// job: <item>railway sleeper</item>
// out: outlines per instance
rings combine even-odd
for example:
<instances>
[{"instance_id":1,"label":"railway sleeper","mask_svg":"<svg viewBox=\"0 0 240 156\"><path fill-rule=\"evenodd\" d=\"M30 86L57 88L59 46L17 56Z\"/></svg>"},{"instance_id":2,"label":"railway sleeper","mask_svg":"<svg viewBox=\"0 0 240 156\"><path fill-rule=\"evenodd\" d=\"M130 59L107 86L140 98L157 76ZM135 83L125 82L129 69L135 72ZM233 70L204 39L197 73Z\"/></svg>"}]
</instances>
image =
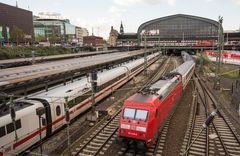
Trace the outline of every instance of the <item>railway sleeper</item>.
<instances>
[{"instance_id":1,"label":"railway sleeper","mask_svg":"<svg viewBox=\"0 0 240 156\"><path fill-rule=\"evenodd\" d=\"M231 142L224 142L224 144L229 148L233 147L234 146L239 147L240 149L240 146L238 144ZM228 147L228 146L229 146L230 147Z\"/></svg>"},{"instance_id":2,"label":"railway sleeper","mask_svg":"<svg viewBox=\"0 0 240 156\"><path fill-rule=\"evenodd\" d=\"M91 154L92 155L96 153L96 151L89 150L87 149L83 149L83 153L86 154Z\"/></svg>"},{"instance_id":3,"label":"railway sleeper","mask_svg":"<svg viewBox=\"0 0 240 156\"><path fill-rule=\"evenodd\" d=\"M99 136L104 137L109 137L110 135L110 133L106 133L102 132L99 134Z\"/></svg>"},{"instance_id":4,"label":"railway sleeper","mask_svg":"<svg viewBox=\"0 0 240 156\"><path fill-rule=\"evenodd\" d=\"M90 145L95 146L102 146L102 143L90 142Z\"/></svg>"},{"instance_id":5,"label":"railway sleeper","mask_svg":"<svg viewBox=\"0 0 240 156\"><path fill-rule=\"evenodd\" d=\"M236 144L236 146L240 146L238 142L236 141L234 137L230 136L231 137L227 136L222 136L223 141L226 142L231 142Z\"/></svg>"},{"instance_id":6,"label":"railway sleeper","mask_svg":"<svg viewBox=\"0 0 240 156\"><path fill-rule=\"evenodd\" d=\"M205 133L204 135L200 135L197 139L197 140L201 140L201 141L205 142L206 138L206 137ZM198 134L194 133L192 136L192 139L196 138Z\"/></svg>"},{"instance_id":7,"label":"railway sleeper","mask_svg":"<svg viewBox=\"0 0 240 156\"><path fill-rule=\"evenodd\" d=\"M106 127L107 128L114 129L118 127L119 122L115 124L111 124Z\"/></svg>"},{"instance_id":8,"label":"railway sleeper","mask_svg":"<svg viewBox=\"0 0 240 156\"><path fill-rule=\"evenodd\" d=\"M92 154L89 154L79 153L78 156L92 156Z\"/></svg>"},{"instance_id":9,"label":"railway sleeper","mask_svg":"<svg viewBox=\"0 0 240 156\"><path fill-rule=\"evenodd\" d=\"M205 153L206 149L204 148L200 148L193 145L190 149L190 151L196 151L200 152Z\"/></svg>"},{"instance_id":10,"label":"railway sleeper","mask_svg":"<svg viewBox=\"0 0 240 156\"><path fill-rule=\"evenodd\" d=\"M86 149L90 150L94 150L95 151L99 149L102 145L98 146L94 145L96 146L88 145L87 144Z\"/></svg>"},{"instance_id":11,"label":"railway sleeper","mask_svg":"<svg viewBox=\"0 0 240 156\"><path fill-rule=\"evenodd\" d=\"M197 144L193 144L193 147L204 149L206 148L206 145L199 144L195 143Z\"/></svg>"},{"instance_id":12,"label":"railway sleeper","mask_svg":"<svg viewBox=\"0 0 240 156\"><path fill-rule=\"evenodd\" d=\"M111 131L105 131L101 132L101 133L105 134L110 135L114 132Z\"/></svg>"},{"instance_id":13,"label":"railway sleeper","mask_svg":"<svg viewBox=\"0 0 240 156\"><path fill-rule=\"evenodd\" d=\"M205 146L206 144L205 140L204 142L196 140L195 143L200 145Z\"/></svg>"},{"instance_id":14,"label":"railway sleeper","mask_svg":"<svg viewBox=\"0 0 240 156\"><path fill-rule=\"evenodd\" d=\"M101 144L105 143L105 141L106 139L103 140L95 138L95 139L92 140L96 143L103 143Z\"/></svg>"},{"instance_id":15,"label":"railway sleeper","mask_svg":"<svg viewBox=\"0 0 240 156\"><path fill-rule=\"evenodd\" d=\"M113 126L116 127L116 124L117 126L119 122L113 122L115 123L110 123L109 126Z\"/></svg>"},{"instance_id":16,"label":"railway sleeper","mask_svg":"<svg viewBox=\"0 0 240 156\"><path fill-rule=\"evenodd\" d=\"M99 135L95 137L96 139L103 140L107 140L109 136L101 136Z\"/></svg>"},{"instance_id":17,"label":"railway sleeper","mask_svg":"<svg viewBox=\"0 0 240 156\"><path fill-rule=\"evenodd\" d=\"M112 121L109 125L113 126L119 123L119 119L118 121L113 122Z\"/></svg>"},{"instance_id":18,"label":"railway sleeper","mask_svg":"<svg viewBox=\"0 0 240 156\"><path fill-rule=\"evenodd\" d=\"M227 149L230 154L235 154L239 156L240 155L240 151L237 150Z\"/></svg>"},{"instance_id":19,"label":"railway sleeper","mask_svg":"<svg viewBox=\"0 0 240 156\"><path fill-rule=\"evenodd\" d=\"M106 127L102 130L105 131L113 131L118 127L116 126L114 127Z\"/></svg>"},{"instance_id":20,"label":"railway sleeper","mask_svg":"<svg viewBox=\"0 0 240 156\"><path fill-rule=\"evenodd\" d=\"M195 141L207 142L206 141L205 137L204 139L200 138L199 138ZM194 137L195 139L195 136Z\"/></svg>"}]
</instances>

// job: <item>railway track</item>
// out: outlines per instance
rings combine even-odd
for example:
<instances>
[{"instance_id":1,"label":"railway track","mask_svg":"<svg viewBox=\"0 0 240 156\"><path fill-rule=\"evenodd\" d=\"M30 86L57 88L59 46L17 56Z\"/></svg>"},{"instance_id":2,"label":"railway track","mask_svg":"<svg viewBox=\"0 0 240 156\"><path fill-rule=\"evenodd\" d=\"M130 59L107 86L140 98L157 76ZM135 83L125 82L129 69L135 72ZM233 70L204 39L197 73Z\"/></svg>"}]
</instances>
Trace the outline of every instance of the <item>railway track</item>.
<instances>
[{"instance_id":1,"label":"railway track","mask_svg":"<svg viewBox=\"0 0 240 156\"><path fill-rule=\"evenodd\" d=\"M121 110L118 110L116 114L108 121L106 121L103 123L95 130L89 134L85 134L89 136L76 148L70 153L73 155L104 155L109 149L112 145L114 143L116 143L117 136L118 124L120 115L119 115ZM166 67L167 69L169 66L169 61L171 60L167 60L163 67L161 71L154 75L150 80L151 81L155 80L160 77L167 71ZM124 150L124 147L123 147L119 150ZM146 85L151 83L147 82Z\"/></svg>"},{"instance_id":2,"label":"railway track","mask_svg":"<svg viewBox=\"0 0 240 156\"><path fill-rule=\"evenodd\" d=\"M109 121L105 121L101 126L90 135L90 138L87 138L83 143L85 144L81 145L81 143L78 149L77 147L75 150L77 152L72 152L72 155L81 155L79 156L93 155L104 154L104 150L105 152L110 146L110 145L117 137L118 124L120 116L120 109Z\"/></svg>"},{"instance_id":3,"label":"railway track","mask_svg":"<svg viewBox=\"0 0 240 156\"><path fill-rule=\"evenodd\" d=\"M194 80L195 86L195 90L194 101L192 105L192 111L190 116L189 125L187 132L186 132L182 148L182 155L236 155L240 155L240 145L239 136L236 132L233 125L231 123L228 118L222 110L219 110L218 116L216 116L212 123L208 128L204 129L202 128L202 124L204 123L211 112L218 108L218 103L216 99L210 91L204 84L200 78L196 75ZM188 146L192 143L195 138L196 140L192 145L186 153L185 151Z\"/></svg>"}]
</instances>

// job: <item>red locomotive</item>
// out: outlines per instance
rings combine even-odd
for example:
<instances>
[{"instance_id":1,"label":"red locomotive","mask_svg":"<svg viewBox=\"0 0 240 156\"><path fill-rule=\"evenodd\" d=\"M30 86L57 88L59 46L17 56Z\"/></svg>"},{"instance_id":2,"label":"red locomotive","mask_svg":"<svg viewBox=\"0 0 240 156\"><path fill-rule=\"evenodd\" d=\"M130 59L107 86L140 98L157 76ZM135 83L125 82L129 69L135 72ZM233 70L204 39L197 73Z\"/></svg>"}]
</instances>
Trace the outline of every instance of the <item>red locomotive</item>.
<instances>
[{"instance_id":1,"label":"red locomotive","mask_svg":"<svg viewBox=\"0 0 240 156\"><path fill-rule=\"evenodd\" d=\"M157 137L167 118L173 111L176 106L175 105L180 97L183 90L190 79L194 71L195 63L190 56L186 56L189 55L185 52L181 54L185 56L182 58L188 58L184 63L169 74L150 86L145 88L140 92L128 98L124 103L121 114L120 120L120 124L118 132L121 139L128 141L134 141L141 145L144 145L145 147L149 147L153 144Z\"/></svg>"}]
</instances>

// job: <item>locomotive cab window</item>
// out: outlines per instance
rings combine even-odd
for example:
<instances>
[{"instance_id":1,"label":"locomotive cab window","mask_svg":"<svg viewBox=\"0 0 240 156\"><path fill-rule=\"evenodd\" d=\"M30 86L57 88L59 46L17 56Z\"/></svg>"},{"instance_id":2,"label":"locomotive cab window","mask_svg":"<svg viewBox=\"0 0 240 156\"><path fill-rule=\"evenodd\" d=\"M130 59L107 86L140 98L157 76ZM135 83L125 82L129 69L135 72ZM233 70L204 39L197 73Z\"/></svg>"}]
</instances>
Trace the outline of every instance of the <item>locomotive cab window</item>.
<instances>
[{"instance_id":1,"label":"locomotive cab window","mask_svg":"<svg viewBox=\"0 0 240 156\"><path fill-rule=\"evenodd\" d=\"M126 108L124 109L123 118L131 119L134 119L135 115L136 109Z\"/></svg>"},{"instance_id":2,"label":"locomotive cab window","mask_svg":"<svg viewBox=\"0 0 240 156\"><path fill-rule=\"evenodd\" d=\"M147 110L137 110L136 113L135 120L147 121L145 120L147 120L148 112Z\"/></svg>"},{"instance_id":3,"label":"locomotive cab window","mask_svg":"<svg viewBox=\"0 0 240 156\"><path fill-rule=\"evenodd\" d=\"M123 118L137 120L146 121L148 116L148 111L146 110L134 109L130 108L126 108L124 109Z\"/></svg>"}]
</instances>

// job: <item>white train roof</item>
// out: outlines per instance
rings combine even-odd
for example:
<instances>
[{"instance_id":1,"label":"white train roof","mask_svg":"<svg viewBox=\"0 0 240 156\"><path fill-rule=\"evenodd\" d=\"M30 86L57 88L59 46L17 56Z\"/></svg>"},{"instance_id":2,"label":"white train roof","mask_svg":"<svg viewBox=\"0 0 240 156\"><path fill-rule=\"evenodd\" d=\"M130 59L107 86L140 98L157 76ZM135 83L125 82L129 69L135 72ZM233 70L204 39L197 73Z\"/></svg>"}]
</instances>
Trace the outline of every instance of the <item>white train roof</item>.
<instances>
[{"instance_id":1,"label":"white train roof","mask_svg":"<svg viewBox=\"0 0 240 156\"><path fill-rule=\"evenodd\" d=\"M196 63L193 61L188 61L186 62L185 62L181 65L172 71L173 72L177 72L181 74L181 75L185 75L186 72L188 72L189 68L194 64Z\"/></svg>"}]
</instances>

